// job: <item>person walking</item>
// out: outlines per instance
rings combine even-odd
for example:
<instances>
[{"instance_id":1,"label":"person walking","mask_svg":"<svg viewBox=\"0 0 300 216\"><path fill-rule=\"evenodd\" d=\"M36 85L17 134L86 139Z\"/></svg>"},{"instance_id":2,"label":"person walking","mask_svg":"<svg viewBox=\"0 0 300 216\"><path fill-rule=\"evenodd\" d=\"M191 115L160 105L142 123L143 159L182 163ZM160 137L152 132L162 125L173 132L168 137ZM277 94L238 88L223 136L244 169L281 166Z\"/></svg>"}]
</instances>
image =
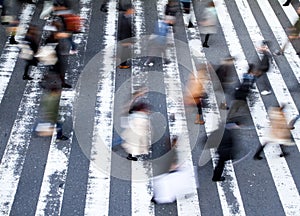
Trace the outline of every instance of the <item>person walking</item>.
<instances>
[{"instance_id":1,"label":"person walking","mask_svg":"<svg viewBox=\"0 0 300 216\"><path fill-rule=\"evenodd\" d=\"M124 12L120 12L118 26L118 41L120 44L120 58L121 62L119 66L117 66L121 69L127 69L131 67L129 60L132 56L131 53L131 47L133 43L133 38L135 35L133 31L132 24L132 17L135 11L132 5L130 4L126 4L128 5L124 5L123 9L125 10Z\"/></svg>"},{"instance_id":2,"label":"person walking","mask_svg":"<svg viewBox=\"0 0 300 216\"><path fill-rule=\"evenodd\" d=\"M129 119L127 128L122 132L121 137L124 141L121 145L128 154L127 159L130 160L136 161L138 160L136 156L145 154L149 154L149 141L150 123L148 113L149 115L149 108L147 104L145 103L136 103L131 109L131 114L129 114L128 119Z\"/></svg>"},{"instance_id":3,"label":"person walking","mask_svg":"<svg viewBox=\"0 0 300 216\"><path fill-rule=\"evenodd\" d=\"M271 143L278 144L286 146L290 146L295 144L292 140L290 130L294 128L292 128L288 126L286 118L284 114L283 110L285 106L281 106L277 107L270 107L268 111L269 116L270 120L270 126L271 126L268 132L267 131L267 135L263 144L259 146L253 158L256 160L261 160L262 158L260 155L266 145ZM288 155L288 153L284 151L283 147L282 149L282 153L278 156L282 157Z\"/></svg>"},{"instance_id":4,"label":"person walking","mask_svg":"<svg viewBox=\"0 0 300 216\"><path fill-rule=\"evenodd\" d=\"M69 138L64 135L63 134L62 127L62 123L59 119L59 105L61 94L61 87L56 85L51 85L51 87L45 91L45 92L41 100L41 102L42 122L49 123L50 125L49 129L53 129L54 129L56 124L56 129L57 133L56 138L58 140L69 140L67 139ZM41 135L44 134L48 135L52 135L51 130L50 131L50 133L44 133L47 131L39 131L36 127L36 132Z\"/></svg>"},{"instance_id":5,"label":"person walking","mask_svg":"<svg viewBox=\"0 0 300 216\"><path fill-rule=\"evenodd\" d=\"M204 41L202 45L204 47L209 48L208 41L211 34L213 34L217 33L217 17L214 2L212 1L210 2L209 2L204 10L203 15L202 21L199 22L200 26L200 33L205 35L205 37Z\"/></svg>"},{"instance_id":6,"label":"person walking","mask_svg":"<svg viewBox=\"0 0 300 216\"><path fill-rule=\"evenodd\" d=\"M27 59L25 69L24 68L23 80L32 80L33 78L29 76L29 72L30 66L35 66L36 68L38 64L38 60L35 56L38 50L39 46L40 36L40 32L37 27L38 26L33 25L30 25L28 30L26 34L24 39L25 43L29 46L33 54L32 54L31 58Z\"/></svg>"},{"instance_id":7,"label":"person walking","mask_svg":"<svg viewBox=\"0 0 300 216\"><path fill-rule=\"evenodd\" d=\"M217 149L218 159L217 163L214 169L213 174L212 181L223 181L226 179L225 178L222 174L224 170L225 164L226 161L234 159L235 155L235 141L232 132L231 124L230 123L226 123L224 131L220 144Z\"/></svg>"},{"instance_id":8,"label":"person walking","mask_svg":"<svg viewBox=\"0 0 300 216\"><path fill-rule=\"evenodd\" d=\"M165 64L169 64L170 60L167 59L166 55L166 51L168 39L167 37L169 30L169 26L174 24L174 20L164 18L166 19L162 20L158 20L155 27L154 34L152 34L149 40L147 47L147 53L148 57L144 64L144 66L153 66L155 57L161 56L162 57Z\"/></svg>"},{"instance_id":9,"label":"person walking","mask_svg":"<svg viewBox=\"0 0 300 216\"><path fill-rule=\"evenodd\" d=\"M180 1L182 5L183 17L185 26L189 28L193 28L194 26L194 24L193 24L195 20L193 20L194 18L195 17L191 15L191 8L192 0L180 0Z\"/></svg>"},{"instance_id":10,"label":"person walking","mask_svg":"<svg viewBox=\"0 0 300 216\"><path fill-rule=\"evenodd\" d=\"M195 119L194 123L202 125L206 123L203 119L202 112L202 101L206 94L204 86L204 82L206 81L206 78L202 76L207 73L205 68L204 67L206 66L201 66L202 68L198 71L197 76L195 74L191 74L189 79L184 97L184 101L185 105L192 106L196 105L197 109L196 119Z\"/></svg>"}]
</instances>

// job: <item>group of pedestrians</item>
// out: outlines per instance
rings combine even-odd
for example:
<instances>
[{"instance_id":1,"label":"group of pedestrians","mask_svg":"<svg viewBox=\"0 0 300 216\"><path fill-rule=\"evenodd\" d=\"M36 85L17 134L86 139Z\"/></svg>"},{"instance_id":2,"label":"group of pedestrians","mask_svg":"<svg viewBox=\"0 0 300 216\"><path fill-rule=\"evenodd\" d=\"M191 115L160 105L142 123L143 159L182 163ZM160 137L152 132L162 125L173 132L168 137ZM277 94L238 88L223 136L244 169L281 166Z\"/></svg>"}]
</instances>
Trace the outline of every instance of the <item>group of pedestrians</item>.
<instances>
[{"instance_id":1,"label":"group of pedestrians","mask_svg":"<svg viewBox=\"0 0 300 216\"><path fill-rule=\"evenodd\" d=\"M48 6L43 8L42 14L47 16L46 25L41 29L36 25L32 23L29 24L27 31L22 39L18 38L17 41L15 37L19 27L19 23L18 19L13 18L6 23L9 36L9 40L10 44L15 45L20 48L20 52L19 56L25 63L23 76L23 80L34 80L34 68L40 67L45 68L45 73L41 85L43 92L41 103L41 115L34 129L35 133L40 136L51 136L56 129L56 136L57 140L68 140L67 136L63 135L62 130L62 124L61 117L58 115L59 111L59 104L61 93L63 88L72 88L72 86L65 81L65 73L67 65L66 50L70 47L69 55L77 54L77 45L72 41L73 30L69 28L71 24L70 25L68 18L75 13L68 8L66 1L62 0L50 0L43 3ZM7 13L4 16L13 17ZM38 2L29 2L33 4ZM50 10L48 8L50 4Z\"/></svg>"}]
</instances>

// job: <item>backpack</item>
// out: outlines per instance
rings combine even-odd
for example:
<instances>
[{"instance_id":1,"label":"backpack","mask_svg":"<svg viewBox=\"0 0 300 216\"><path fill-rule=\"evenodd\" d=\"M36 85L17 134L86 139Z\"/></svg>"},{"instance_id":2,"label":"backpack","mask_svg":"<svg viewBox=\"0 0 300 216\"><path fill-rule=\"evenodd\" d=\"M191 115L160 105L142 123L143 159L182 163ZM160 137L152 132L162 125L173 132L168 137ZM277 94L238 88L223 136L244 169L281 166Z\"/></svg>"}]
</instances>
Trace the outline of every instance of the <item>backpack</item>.
<instances>
[{"instance_id":1,"label":"backpack","mask_svg":"<svg viewBox=\"0 0 300 216\"><path fill-rule=\"evenodd\" d=\"M63 16L65 24L66 31L72 32L75 33L81 33L82 31L82 24L83 20L79 15L73 14L67 14Z\"/></svg>"}]
</instances>

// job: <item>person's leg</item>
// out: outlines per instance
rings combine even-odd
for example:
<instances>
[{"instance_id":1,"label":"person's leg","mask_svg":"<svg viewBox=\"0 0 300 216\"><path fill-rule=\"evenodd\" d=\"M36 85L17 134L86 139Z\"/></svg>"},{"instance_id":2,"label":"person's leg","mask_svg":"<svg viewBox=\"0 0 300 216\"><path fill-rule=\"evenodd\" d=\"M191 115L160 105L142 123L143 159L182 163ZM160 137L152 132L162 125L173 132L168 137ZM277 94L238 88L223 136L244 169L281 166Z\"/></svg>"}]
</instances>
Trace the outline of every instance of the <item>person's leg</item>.
<instances>
[{"instance_id":1,"label":"person's leg","mask_svg":"<svg viewBox=\"0 0 300 216\"><path fill-rule=\"evenodd\" d=\"M291 2L291 0L287 0L283 5L284 6L288 6Z\"/></svg>"},{"instance_id":2,"label":"person's leg","mask_svg":"<svg viewBox=\"0 0 300 216\"><path fill-rule=\"evenodd\" d=\"M197 110L198 114L196 115L195 124L199 124L201 125L205 124L205 121L203 121L202 116L202 109L201 102L198 102L197 105Z\"/></svg>"},{"instance_id":3,"label":"person's leg","mask_svg":"<svg viewBox=\"0 0 300 216\"><path fill-rule=\"evenodd\" d=\"M207 47L209 47L208 42L208 41L210 34L206 34L205 37L204 44L203 42L203 47L209 48Z\"/></svg>"},{"instance_id":4,"label":"person's leg","mask_svg":"<svg viewBox=\"0 0 300 216\"><path fill-rule=\"evenodd\" d=\"M224 160L220 157L214 170L213 174L212 181L224 181L225 179L225 177L222 177L222 175L225 165L225 160Z\"/></svg>"},{"instance_id":5,"label":"person's leg","mask_svg":"<svg viewBox=\"0 0 300 216\"><path fill-rule=\"evenodd\" d=\"M267 144L267 142L265 143L264 144L259 146L253 158L253 159L258 160L264 159L260 156L260 155L264 148Z\"/></svg>"}]
</instances>

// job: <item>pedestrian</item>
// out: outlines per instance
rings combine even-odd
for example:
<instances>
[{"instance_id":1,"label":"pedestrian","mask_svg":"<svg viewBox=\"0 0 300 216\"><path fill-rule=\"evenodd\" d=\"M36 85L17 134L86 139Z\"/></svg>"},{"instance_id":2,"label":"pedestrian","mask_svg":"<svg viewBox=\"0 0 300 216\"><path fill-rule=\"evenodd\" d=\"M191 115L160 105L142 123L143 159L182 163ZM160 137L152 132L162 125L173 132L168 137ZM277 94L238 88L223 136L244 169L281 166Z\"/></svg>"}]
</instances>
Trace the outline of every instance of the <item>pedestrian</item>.
<instances>
[{"instance_id":1,"label":"pedestrian","mask_svg":"<svg viewBox=\"0 0 300 216\"><path fill-rule=\"evenodd\" d=\"M274 144L278 144L286 146L290 146L295 144L292 140L290 130L294 128L292 128L288 126L286 118L283 109L284 111L285 106L284 105L282 106L274 107L270 107L268 111L269 116L270 120L270 128L266 135L265 140L262 145L259 146L253 158L256 160L261 160L262 158L260 155L266 145L269 144L273 143ZM288 153L284 151L284 149L282 146L282 153L278 156L282 157L288 155Z\"/></svg>"},{"instance_id":2,"label":"pedestrian","mask_svg":"<svg viewBox=\"0 0 300 216\"><path fill-rule=\"evenodd\" d=\"M174 0L168 0L168 1L165 7L165 19L173 21L171 22L173 23L169 25L174 25L176 22L176 15L179 9L178 2Z\"/></svg>"},{"instance_id":3,"label":"pedestrian","mask_svg":"<svg viewBox=\"0 0 300 216\"><path fill-rule=\"evenodd\" d=\"M288 0L282 5L284 6L288 6L291 2L293 0Z\"/></svg>"},{"instance_id":4,"label":"pedestrian","mask_svg":"<svg viewBox=\"0 0 300 216\"><path fill-rule=\"evenodd\" d=\"M76 43L73 40L73 34L75 33L79 33L81 30L81 24L82 20L81 20L80 16L73 14L72 10L71 10L65 6L57 6L55 3L54 8L53 15L57 17L56 22L59 22L58 29L59 27L58 31L62 32L66 32L69 33L69 37L65 38L69 43L70 45L70 49L69 54L72 55L77 54L78 52Z\"/></svg>"},{"instance_id":5,"label":"pedestrian","mask_svg":"<svg viewBox=\"0 0 300 216\"><path fill-rule=\"evenodd\" d=\"M217 33L217 17L214 2L212 1L208 3L204 10L202 17L202 21L199 22L200 26L200 33L205 35L205 37L204 41L202 45L204 47L209 48L208 41L211 34L213 34Z\"/></svg>"},{"instance_id":6,"label":"pedestrian","mask_svg":"<svg viewBox=\"0 0 300 216\"><path fill-rule=\"evenodd\" d=\"M131 113L128 117L128 125L126 129L122 132L121 137L124 141L121 145L128 154L127 159L129 160L138 161L137 156L141 155L145 155L149 154L150 143L149 142L150 129L149 112L150 111L148 105L145 103L136 103L131 109Z\"/></svg>"},{"instance_id":7,"label":"pedestrian","mask_svg":"<svg viewBox=\"0 0 300 216\"><path fill-rule=\"evenodd\" d=\"M261 94L264 95L268 95L272 93L270 84L269 84L266 73L269 71L270 67L270 63L272 59L272 56L269 49L267 45L268 42L267 41L263 41L262 46L261 46L257 48L258 52L262 55L262 58L259 63L257 69L256 68L257 73L256 75L257 79L260 78L263 80L264 86L264 90L261 91Z\"/></svg>"},{"instance_id":8,"label":"pedestrian","mask_svg":"<svg viewBox=\"0 0 300 216\"><path fill-rule=\"evenodd\" d=\"M34 66L37 67L38 65L38 60L35 56L37 53L39 47L40 37L40 32L37 26L33 25L29 25L29 27L24 39L25 43L29 46L32 52L32 57L26 60L26 64L23 76L23 80L32 80L33 78L29 76L29 70L30 66Z\"/></svg>"},{"instance_id":9,"label":"pedestrian","mask_svg":"<svg viewBox=\"0 0 300 216\"><path fill-rule=\"evenodd\" d=\"M127 69L131 67L131 64L129 60L130 58L131 60L132 56L131 51L132 53L131 47L133 43L133 38L135 35L133 31L132 24L132 17L135 11L132 5L133 4L127 4L122 8L124 8L125 12L120 12L118 26L118 41L120 44L119 49L120 47L120 58L121 62L119 66L117 66L121 69Z\"/></svg>"},{"instance_id":10,"label":"pedestrian","mask_svg":"<svg viewBox=\"0 0 300 216\"><path fill-rule=\"evenodd\" d=\"M214 169L213 174L212 181L223 181L226 179L225 178L222 174L224 170L225 164L226 161L231 160L235 158L235 140L232 133L233 128L232 128L230 123L226 123L221 141L217 149L218 159L217 163ZM236 124L238 124L237 121Z\"/></svg>"},{"instance_id":11,"label":"pedestrian","mask_svg":"<svg viewBox=\"0 0 300 216\"><path fill-rule=\"evenodd\" d=\"M189 28L193 28L194 26L194 24L193 24L195 20L194 21L194 16L192 16L191 12L191 8L192 0L180 0L180 1L182 5L183 17L185 26Z\"/></svg>"},{"instance_id":12,"label":"pedestrian","mask_svg":"<svg viewBox=\"0 0 300 216\"><path fill-rule=\"evenodd\" d=\"M196 105L197 109L197 111L196 118L194 123L202 125L206 123L203 119L202 112L202 100L205 98L206 94L204 86L206 81L205 77L206 71L205 66L202 66L197 73L197 75L191 74L189 78L186 90L184 97L184 101L185 105L192 106Z\"/></svg>"},{"instance_id":13,"label":"pedestrian","mask_svg":"<svg viewBox=\"0 0 300 216\"><path fill-rule=\"evenodd\" d=\"M227 57L223 59L222 58L220 65L217 67L216 72L216 73L221 84L221 86L225 95L225 101L222 102L220 106L221 109L228 109L227 104L229 104L229 97L232 93L232 88L234 81L233 69L234 65L233 66L234 60L234 58L230 56Z\"/></svg>"},{"instance_id":14,"label":"pedestrian","mask_svg":"<svg viewBox=\"0 0 300 216\"><path fill-rule=\"evenodd\" d=\"M63 135L62 124L62 123L59 119L59 105L61 94L61 86L51 85L50 89L46 89L44 94L41 100L41 106L42 120L43 124L47 123L49 124L48 131L46 130L42 130L45 128L39 128L39 124L35 130L38 134L42 136L45 135L47 136L52 135L51 132L51 128L53 131L56 125L57 136L56 134L56 139L59 140L67 140L68 138L67 136Z\"/></svg>"},{"instance_id":15,"label":"pedestrian","mask_svg":"<svg viewBox=\"0 0 300 216\"><path fill-rule=\"evenodd\" d=\"M63 39L70 37L70 34L66 32L60 32L56 30L59 29L55 26L59 25L57 23L53 23L53 25L49 27L53 27L53 31L50 31L50 36L46 39L45 44L51 46L49 47L54 46L55 48L55 52L57 59L54 64L49 65L49 71L58 74L61 80L62 86L64 88L72 88L72 86L71 85L66 83L65 78L66 63L65 60L63 53L64 53Z\"/></svg>"},{"instance_id":16,"label":"pedestrian","mask_svg":"<svg viewBox=\"0 0 300 216\"><path fill-rule=\"evenodd\" d=\"M155 57L160 57L160 55L163 59L163 63L168 64L170 63L170 61L167 57L166 52L168 39L167 36L169 32L169 26L174 24L174 20L168 19L164 18L166 19L160 20L156 23L154 32L150 37L147 46L147 53L148 57L144 64L144 66L153 66L154 64Z\"/></svg>"}]
</instances>

